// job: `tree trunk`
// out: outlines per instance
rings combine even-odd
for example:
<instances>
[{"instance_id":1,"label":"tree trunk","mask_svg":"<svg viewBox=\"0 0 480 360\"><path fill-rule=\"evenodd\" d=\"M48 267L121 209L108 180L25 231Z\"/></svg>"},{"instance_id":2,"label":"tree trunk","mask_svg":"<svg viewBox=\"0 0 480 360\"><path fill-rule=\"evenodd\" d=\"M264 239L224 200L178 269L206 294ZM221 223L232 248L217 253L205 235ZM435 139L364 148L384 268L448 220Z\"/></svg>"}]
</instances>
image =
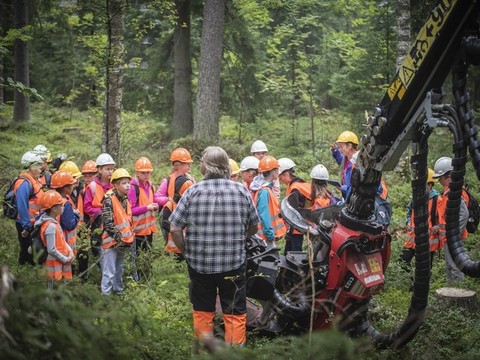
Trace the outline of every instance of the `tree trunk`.
<instances>
[{"instance_id":1,"label":"tree trunk","mask_svg":"<svg viewBox=\"0 0 480 360\"><path fill-rule=\"evenodd\" d=\"M190 26L190 17L191 5L190 0L174 0L178 14L178 19L174 34L174 65L175 69L174 80L174 111L172 127L172 134L174 138L177 138L192 134L193 128L192 101L192 70L190 48L190 39L191 35Z\"/></svg>"},{"instance_id":2,"label":"tree trunk","mask_svg":"<svg viewBox=\"0 0 480 360\"><path fill-rule=\"evenodd\" d=\"M106 107L104 115L102 139L103 139L102 147L102 151L109 153L118 163L120 152L120 135L121 115L123 88L124 51L124 13L126 5L126 0L107 0L108 32L109 39L107 55L106 96Z\"/></svg>"},{"instance_id":3,"label":"tree trunk","mask_svg":"<svg viewBox=\"0 0 480 360\"><path fill-rule=\"evenodd\" d=\"M410 0L396 0L397 28L397 70L400 67L408 52L410 48L411 43L410 36L411 32L410 15Z\"/></svg>"},{"instance_id":4,"label":"tree trunk","mask_svg":"<svg viewBox=\"0 0 480 360\"><path fill-rule=\"evenodd\" d=\"M198 86L198 90L196 104L196 114L194 120L194 138L212 141L218 140L219 132L220 102L220 82L221 62L223 46L225 0L205 0L204 7L202 33L200 52Z\"/></svg>"},{"instance_id":5,"label":"tree trunk","mask_svg":"<svg viewBox=\"0 0 480 360\"><path fill-rule=\"evenodd\" d=\"M16 38L14 46L14 79L16 82L20 82L25 86L29 87L29 70L28 47L28 43ZM14 91L14 101L13 122L22 122L30 120L30 100L28 96L17 90ZM14 2L15 24L15 29L21 29L28 25L28 0L17 0Z\"/></svg>"}]
</instances>

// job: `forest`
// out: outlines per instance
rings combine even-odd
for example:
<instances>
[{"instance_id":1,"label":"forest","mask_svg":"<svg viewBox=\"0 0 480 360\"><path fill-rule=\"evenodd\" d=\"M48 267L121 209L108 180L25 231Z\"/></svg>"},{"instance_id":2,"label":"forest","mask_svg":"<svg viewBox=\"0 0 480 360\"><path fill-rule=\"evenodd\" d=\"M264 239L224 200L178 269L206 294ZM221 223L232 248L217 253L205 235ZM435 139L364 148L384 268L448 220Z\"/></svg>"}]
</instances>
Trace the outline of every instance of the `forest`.
<instances>
[{"instance_id":1,"label":"forest","mask_svg":"<svg viewBox=\"0 0 480 360\"><path fill-rule=\"evenodd\" d=\"M384 97L432 9L437 5L449 6L465 0L320 0L150 0L1 0L0 11L0 189L3 196L13 178L21 172L21 155L42 143L54 157L64 154L79 166L107 151L118 165L134 173L134 161L145 155L153 164L152 182L156 188L172 169L168 158L173 149L184 146L193 156L192 174L198 180L202 179L199 161L203 151L209 145L221 146L238 163L249 154L253 141L264 140L271 156L293 159L297 176L309 181L311 168L322 163L335 181L340 171L329 150L342 131L349 130L361 137L367 130L369 120ZM128 264L125 275L125 290L121 296L102 297L99 288L102 272L94 264L87 282L77 277L50 290L40 267L19 265L16 222L0 215L0 264L3 273L0 288L0 350L4 359L52 359L103 358L134 359L191 358L194 341L187 265L163 252L164 240L160 233L155 234L152 251L139 254L137 261L142 281L136 281ZM476 304L450 306L436 295L436 291L446 287L444 250L438 250L433 258L426 311L417 335L407 344L398 348L376 346L369 336L352 337L333 322L332 329L267 335L259 331L248 331L246 347L232 349L221 346L214 352L203 351L195 357L209 359L295 359L407 359L479 358L480 350L474 345L480 334L479 318ZM369 322L383 333L395 332L411 310L413 274L399 260L408 231L405 212L414 192L411 163L413 147L407 148L392 171L383 172L393 213L389 228L391 253L382 290L367 302ZM434 128L428 142L428 167L433 169L436 159L454 155L456 138L447 128ZM468 68L469 101L474 114L480 110L480 74L477 67ZM469 234L463 245L473 261L480 257L478 232ZM444 103L455 103L453 76L449 74L441 85ZM477 173L468 161L465 178L471 192L480 199ZM476 277L467 276L458 288L478 292L480 285ZM7 273L15 280L9 286Z\"/></svg>"}]
</instances>

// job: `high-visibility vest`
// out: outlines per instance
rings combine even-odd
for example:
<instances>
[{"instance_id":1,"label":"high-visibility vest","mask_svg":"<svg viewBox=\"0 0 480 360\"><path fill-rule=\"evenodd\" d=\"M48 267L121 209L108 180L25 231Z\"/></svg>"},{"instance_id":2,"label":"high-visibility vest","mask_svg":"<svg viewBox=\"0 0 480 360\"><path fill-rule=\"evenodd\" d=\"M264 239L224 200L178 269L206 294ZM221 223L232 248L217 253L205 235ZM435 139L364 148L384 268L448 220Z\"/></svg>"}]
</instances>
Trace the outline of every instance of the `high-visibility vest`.
<instances>
[{"instance_id":1,"label":"high-visibility vest","mask_svg":"<svg viewBox=\"0 0 480 360\"><path fill-rule=\"evenodd\" d=\"M439 230L440 228L438 212L438 208L440 200L440 196L439 195L429 199L428 204L428 211L429 215L428 220L429 238L430 248L430 252L433 252L442 248L443 248L443 243L440 242L440 233L438 229L432 230L433 226L438 225ZM415 244L414 221L414 210L412 210L410 223L412 224L411 229L408 233L406 238L404 241L404 248L415 248ZM433 205L436 200L436 209L433 209ZM434 220L435 224L432 223L432 219ZM435 214L431 213L435 210Z\"/></svg>"},{"instance_id":2,"label":"high-visibility vest","mask_svg":"<svg viewBox=\"0 0 480 360\"><path fill-rule=\"evenodd\" d=\"M37 195L42 189L42 184L29 173L21 173L19 176L19 180L15 182L14 189L14 194L16 195L17 190L24 181L28 181L28 182L32 188L30 194L34 194L29 199L28 204L30 220L31 225L33 226L36 218L40 212L39 199ZM17 220L19 217L17 215Z\"/></svg>"},{"instance_id":3,"label":"high-visibility vest","mask_svg":"<svg viewBox=\"0 0 480 360\"><path fill-rule=\"evenodd\" d=\"M382 199L386 200L388 196L388 188L383 178L381 180L382 189L382 193L379 195Z\"/></svg>"},{"instance_id":4,"label":"high-visibility vest","mask_svg":"<svg viewBox=\"0 0 480 360\"><path fill-rule=\"evenodd\" d=\"M439 223L440 249L442 248L447 241L446 234L446 227L445 229L446 220L445 216L447 203L448 199L448 195L449 187L445 187L443 195L439 199L437 207L438 207ZM461 198L462 197L465 201L468 208L469 202L469 198L467 193L463 189ZM460 236L463 240L468 237L468 233L466 229L464 229Z\"/></svg>"},{"instance_id":5,"label":"high-visibility vest","mask_svg":"<svg viewBox=\"0 0 480 360\"><path fill-rule=\"evenodd\" d=\"M293 181L288 184L288 186L286 190L285 197L287 197L295 190L297 190L304 198L305 196L305 203L304 208L309 208L310 207L312 203L310 198L311 196L311 184L303 181ZM301 234L303 234L301 232L295 229L294 228L292 234L296 235Z\"/></svg>"},{"instance_id":6,"label":"high-visibility vest","mask_svg":"<svg viewBox=\"0 0 480 360\"><path fill-rule=\"evenodd\" d=\"M158 231L157 229L155 213L156 212L148 210L148 211L144 213L139 215L133 216L133 230L136 236L140 236L149 235ZM138 206L146 206L153 203L153 188L150 189L148 196L143 188L139 186L138 202Z\"/></svg>"},{"instance_id":7,"label":"high-visibility vest","mask_svg":"<svg viewBox=\"0 0 480 360\"><path fill-rule=\"evenodd\" d=\"M176 254L180 254L181 252L175 244L173 240L173 238L170 232L169 232L167 236L167 242L165 246L165 252L171 252ZM165 217L170 215L176 207L177 204L171 200L169 200L164 206L164 215ZM185 229L184 232L185 234Z\"/></svg>"},{"instance_id":8,"label":"high-visibility vest","mask_svg":"<svg viewBox=\"0 0 480 360\"><path fill-rule=\"evenodd\" d=\"M49 253L45 262L44 267L47 273L48 278L57 281L61 281L63 278L68 279L72 279L72 271L71 264L64 264L52 255ZM55 233L55 247L57 251L66 256L68 256L69 248L65 239L64 234L59 223L53 220L51 221L46 221L41 225L40 232L40 236L43 243L46 248L47 244L45 237L45 231L49 224L54 224L56 232Z\"/></svg>"},{"instance_id":9,"label":"high-visibility vest","mask_svg":"<svg viewBox=\"0 0 480 360\"><path fill-rule=\"evenodd\" d=\"M102 186L99 186L96 181L92 181L88 186L87 188L90 189L92 196L93 200L92 201L92 205L93 207L102 208L103 201L104 195L105 197L105 192ZM109 187L112 188L113 186Z\"/></svg>"},{"instance_id":10,"label":"high-visibility vest","mask_svg":"<svg viewBox=\"0 0 480 360\"><path fill-rule=\"evenodd\" d=\"M128 244L132 244L134 240L134 235L132 227L132 216L131 205L129 201L127 201L127 210L124 209L121 203L118 199L117 196L112 193L110 196L112 200L113 214L114 218L113 218L116 229L121 233L122 237L122 242ZM102 236L102 248L107 249L116 245L117 241L110 236L107 231L104 230Z\"/></svg>"},{"instance_id":11,"label":"high-visibility vest","mask_svg":"<svg viewBox=\"0 0 480 360\"><path fill-rule=\"evenodd\" d=\"M77 199L77 208L79 212L79 224L81 224L85 221L84 204L84 196L86 188L84 186L81 191L79 193Z\"/></svg>"},{"instance_id":12,"label":"high-visibility vest","mask_svg":"<svg viewBox=\"0 0 480 360\"><path fill-rule=\"evenodd\" d=\"M327 207L331 205L331 197L317 196L314 201L313 205L309 208L312 210L315 210L321 208Z\"/></svg>"},{"instance_id":13,"label":"high-visibility vest","mask_svg":"<svg viewBox=\"0 0 480 360\"><path fill-rule=\"evenodd\" d=\"M268 186L264 186L254 194L254 203L257 208L258 204L258 198L259 194L262 189L268 191L268 204L269 212L271 219L271 226L273 230L274 234L276 240L280 239L285 236L286 232L286 227L283 221L280 217L280 208L278 200L275 196L273 192ZM263 239L267 240L266 236L263 233L263 225L259 221L257 235Z\"/></svg>"}]
</instances>

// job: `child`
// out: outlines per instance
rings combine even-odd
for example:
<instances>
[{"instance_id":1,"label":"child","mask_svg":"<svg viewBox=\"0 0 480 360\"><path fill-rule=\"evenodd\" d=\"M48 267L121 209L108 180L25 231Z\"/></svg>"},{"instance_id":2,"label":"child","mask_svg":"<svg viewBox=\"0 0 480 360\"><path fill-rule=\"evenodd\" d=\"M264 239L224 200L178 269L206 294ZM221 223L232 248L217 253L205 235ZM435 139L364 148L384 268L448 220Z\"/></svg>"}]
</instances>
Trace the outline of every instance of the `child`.
<instances>
[{"instance_id":1,"label":"child","mask_svg":"<svg viewBox=\"0 0 480 360\"><path fill-rule=\"evenodd\" d=\"M130 188L131 177L127 170L120 168L113 172L110 180L114 188L106 194L103 202L102 213L103 223L102 246L102 259L101 264L102 270L101 291L103 295L109 295L112 291L117 294L123 292L123 286L124 258L134 240L131 205L128 199L127 194Z\"/></svg>"},{"instance_id":2,"label":"child","mask_svg":"<svg viewBox=\"0 0 480 360\"><path fill-rule=\"evenodd\" d=\"M272 189L275 181L278 180L279 166L279 162L273 156L264 156L259 163L259 169L260 175L255 178L251 185L251 189L254 194L254 203L257 209L260 220L259 229L257 235L267 242L267 249L276 247L275 241L277 241L284 237L286 233L286 228L284 223L280 216L280 209L279 202Z\"/></svg>"},{"instance_id":3,"label":"child","mask_svg":"<svg viewBox=\"0 0 480 360\"><path fill-rule=\"evenodd\" d=\"M310 175L312 180L311 185L311 198L314 204L309 208L313 210L320 208L322 208L333 205L340 201L328 188L327 180L329 180L329 174L327 169L321 164L314 167L311 171Z\"/></svg>"},{"instance_id":4,"label":"child","mask_svg":"<svg viewBox=\"0 0 480 360\"><path fill-rule=\"evenodd\" d=\"M242 176L242 182L244 185L249 191L252 196L252 193L250 189L250 186L253 180L258 174L258 166L259 162L258 158L257 158L253 156L247 156L241 161L240 166L241 178Z\"/></svg>"},{"instance_id":5,"label":"child","mask_svg":"<svg viewBox=\"0 0 480 360\"><path fill-rule=\"evenodd\" d=\"M158 204L162 208L169 200L173 200L175 193L178 193L176 187L176 178L183 176L188 178L188 173L193 162L190 153L185 148L176 148L171 154L169 159L171 162L173 168L171 174L167 177L163 179L154 197L154 202ZM162 225L162 231L166 245L168 241L168 234L163 231L164 227Z\"/></svg>"},{"instance_id":6,"label":"child","mask_svg":"<svg viewBox=\"0 0 480 360\"><path fill-rule=\"evenodd\" d=\"M264 142L260 140L256 140L252 145L250 150L252 155L258 159L259 161L262 160L266 155L267 157L268 149L265 143ZM273 184L272 190L278 200L280 197L280 184L278 179L276 179Z\"/></svg>"},{"instance_id":7,"label":"child","mask_svg":"<svg viewBox=\"0 0 480 360\"><path fill-rule=\"evenodd\" d=\"M72 250L66 241L62 230L57 218L62 215L66 200L57 192L53 190L49 190L42 194L39 200L40 209L44 211L34 225L40 226L40 236L44 246L46 247L48 254L44 267L47 273L49 280L49 288L53 285L52 281L60 281L63 279L72 279L71 263L75 257Z\"/></svg>"},{"instance_id":8,"label":"child","mask_svg":"<svg viewBox=\"0 0 480 360\"><path fill-rule=\"evenodd\" d=\"M310 196L311 196L311 185L295 175L295 164L290 158L282 158L278 160L280 166L279 169L279 180L287 186L285 197L287 197L292 193L296 193L298 197L298 205L302 208L309 208L312 204ZM290 251L302 251L303 239L303 234L292 227L291 226L285 237L286 241L284 252L285 256Z\"/></svg>"},{"instance_id":9,"label":"child","mask_svg":"<svg viewBox=\"0 0 480 360\"><path fill-rule=\"evenodd\" d=\"M230 158L229 161L229 162L231 173L230 179L233 181L238 182L240 169L236 161Z\"/></svg>"},{"instance_id":10,"label":"child","mask_svg":"<svg viewBox=\"0 0 480 360\"><path fill-rule=\"evenodd\" d=\"M51 178L51 187L59 193L66 200L63 212L59 219L61 227L64 233L65 239L75 255L76 255L76 248L77 226L80 218L79 213L71 197L74 185L76 181L70 173L66 171L56 171Z\"/></svg>"}]
</instances>

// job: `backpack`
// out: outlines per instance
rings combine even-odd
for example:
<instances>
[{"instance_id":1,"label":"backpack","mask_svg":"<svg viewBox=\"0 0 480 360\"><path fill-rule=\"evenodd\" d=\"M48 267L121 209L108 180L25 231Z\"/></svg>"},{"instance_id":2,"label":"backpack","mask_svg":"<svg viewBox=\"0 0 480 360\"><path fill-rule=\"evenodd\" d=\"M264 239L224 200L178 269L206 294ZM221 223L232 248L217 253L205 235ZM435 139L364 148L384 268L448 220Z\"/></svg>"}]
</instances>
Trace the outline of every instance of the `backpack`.
<instances>
[{"instance_id":1,"label":"backpack","mask_svg":"<svg viewBox=\"0 0 480 360\"><path fill-rule=\"evenodd\" d=\"M40 265L44 263L45 263L46 260L48 256L48 252L46 246L44 245L40 235L41 226L37 225L35 225L33 230L30 236L32 240L32 245L31 245L33 260L34 258L35 263Z\"/></svg>"},{"instance_id":2,"label":"backpack","mask_svg":"<svg viewBox=\"0 0 480 360\"><path fill-rule=\"evenodd\" d=\"M374 211L377 223L385 227L387 227L390 225L391 221L392 214L392 210L390 202L385 199L384 199L377 195L375 198L375 211Z\"/></svg>"},{"instance_id":3,"label":"backpack","mask_svg":"<svg viewBox=\"0 0 480 360\"><path fill-rule=\"evenodd\" d=\"M6 192L3 196L3 212L4 216L10 219L16 220L18 214L18 210L16 200L16 196L14 190L16 182L21 179L28 181L27 178L17 176L10 181L9 186ZM31 187L30 198L33 194L33 187Z\"/></svg>"},{"instance_id":4,"label":"backpack","mask_svg":"<svg viewBox=\"0 0 480 360\"><path fill-rule=\"evenodd\" d=\"M466 227L467 232L470 233L475 233L478 227L480 220L480 208L479 204L477 200L472 193L471 193L466 189L465 188L466 193L467 193L469 198L468 207L468 221Z\"/></svg>"}]
</instances>

